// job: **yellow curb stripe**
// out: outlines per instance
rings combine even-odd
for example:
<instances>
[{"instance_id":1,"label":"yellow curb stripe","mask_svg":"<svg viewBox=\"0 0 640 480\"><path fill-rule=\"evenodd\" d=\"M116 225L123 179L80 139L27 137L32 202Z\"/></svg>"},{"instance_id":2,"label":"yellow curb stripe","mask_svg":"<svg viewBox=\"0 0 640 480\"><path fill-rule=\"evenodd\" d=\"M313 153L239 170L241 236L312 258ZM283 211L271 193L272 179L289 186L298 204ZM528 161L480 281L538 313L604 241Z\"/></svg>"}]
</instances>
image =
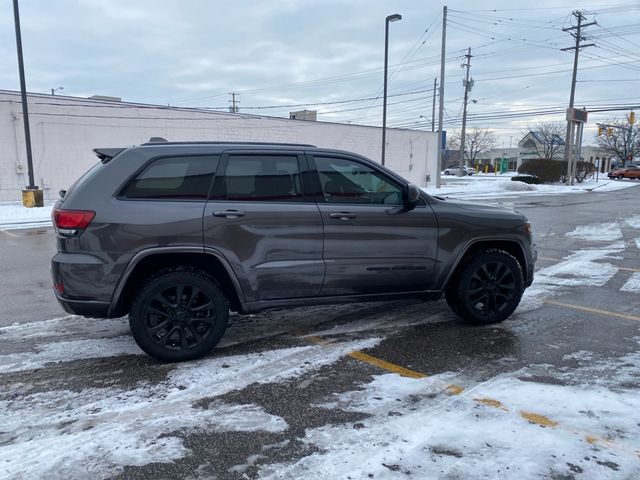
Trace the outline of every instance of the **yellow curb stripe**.
<instances>
[{"instance_id":1,"label":"yellow curb stripe","mask_svg":"<svg viewBox=\"0 0 640 480\"><path fill-rule=\"evenodd\" d=\"M622 267L614 265L617 269L625 271L640 272L640 269L628 267ZM538 257L539 260L553 261L562 262L566 260L549 257Z\"/></svg>"},{"instance_id":2,"label":"yellow curb stripe","mask_svg":"<svg viewBox=\"0 0 640 480\"><path fill-rule=\"evenodd\" d=\"M577 305L564 303L551 300L548 300L544 303L548 304L572 309L586 312L596 314L615 317L636 321L640 321L640 317L632 315L615 312L599 309Z\"/></svg>"}]
</instances>

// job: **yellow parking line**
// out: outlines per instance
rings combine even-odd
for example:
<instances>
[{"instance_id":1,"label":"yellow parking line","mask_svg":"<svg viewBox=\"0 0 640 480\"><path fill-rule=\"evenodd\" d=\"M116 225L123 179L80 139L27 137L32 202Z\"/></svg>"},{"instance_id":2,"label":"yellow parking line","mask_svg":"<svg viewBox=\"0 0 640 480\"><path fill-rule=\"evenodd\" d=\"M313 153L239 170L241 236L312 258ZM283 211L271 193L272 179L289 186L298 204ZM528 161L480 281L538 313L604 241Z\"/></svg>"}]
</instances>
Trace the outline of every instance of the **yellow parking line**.
<instances>
[{"instance_id":1,"label":"yellow parking line","mask_svg":"<svg viewBox=\"0 0 640 480\"><path fill-rule=\"evenodd\" d=\"M628 267L622 267L615 265L614 265L617 269L625 271L640 272L640 269ZM538 259L543 260L550 261L554 261L561 262L565 260L549 257L538 257Z\"/></svg>"},{"instance_id":2,"label":"yellow parking line","mask_svg":"<svg viewBox=\"0 0 640 480\"><path fill-rule=\"evenodd\" d=\"M383 360L359 351L355 351L348 354L348 356L358 360L378 367L405 377L418 379L427 377L427 375L418 372Z\"/></svg>"},{"instance_id":3,"label":"yellow parking line","mask_svg":"<svg viewBox=\"0 0 640 480\"><path fill-rule=\"evenodd\" d=\"M616 317L636 321L640 321L640 317L632 315L626 314L605 310L588 307L549 300L544 303L567 308L602 315Z\"/></svg>"}]
</instances>

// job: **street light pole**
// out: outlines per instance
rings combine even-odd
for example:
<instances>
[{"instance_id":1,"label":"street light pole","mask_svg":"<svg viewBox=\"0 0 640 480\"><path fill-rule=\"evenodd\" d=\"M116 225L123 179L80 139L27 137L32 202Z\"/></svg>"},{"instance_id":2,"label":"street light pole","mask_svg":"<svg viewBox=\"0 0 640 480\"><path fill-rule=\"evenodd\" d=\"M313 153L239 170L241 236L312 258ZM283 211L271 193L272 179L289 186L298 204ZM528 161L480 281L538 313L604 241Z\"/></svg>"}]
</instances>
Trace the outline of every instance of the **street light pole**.
<instances>
[{"instance_id":1,"label":"street light pole","mask_svg":"<svg viewBox=\"0 0 640 480\"><path fill-rule=\"evenodd\" d=\"M386 119L387 99L388 65L388 45L389 27L389 23L401 20L402 16L398 14L394 14L386 17L385 22L385 42L384 65L384 76L383 99L382 145L381 156L381 164L385 166L386 128Z\"/></svg>"},{"instance_id":2,"label":"street light pole","mask_svg":"<svg viewBox=\"0 0 640 480\"><path fill-rule=\"evenodd\" d=\"M21 36L19 13L18 0L13 0L14 16L15 29L20 81L22 106L25 136L25 141L27 157L28 174L29 182L28 189L37 189L34 179L32 153L30 133L28 110L25 78Z\"/></svg>"}]
</instances>

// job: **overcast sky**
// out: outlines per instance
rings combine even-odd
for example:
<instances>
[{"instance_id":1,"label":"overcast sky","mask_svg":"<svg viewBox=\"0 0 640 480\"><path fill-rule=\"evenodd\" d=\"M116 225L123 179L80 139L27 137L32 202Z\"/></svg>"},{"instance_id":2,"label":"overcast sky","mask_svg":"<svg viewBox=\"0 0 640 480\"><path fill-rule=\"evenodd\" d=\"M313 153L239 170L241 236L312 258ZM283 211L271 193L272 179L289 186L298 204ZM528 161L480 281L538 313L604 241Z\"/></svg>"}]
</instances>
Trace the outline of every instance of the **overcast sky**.
<instances>
[{"instance_id":1,"label":"overcast sky","mask_svg":"<svg viewBox=\"0 0 640 480\"><path fill-rule=\"evenodd\" d=\"M231 91L239 92L239 112L287 117L289 110L317 109L319 120L381 125L385 16L399 12L403 20L390 24L388 126L430 129L433 81L439 73L443 3L422 1L328 0L209 1L129 0L21 0L20 9L28 91L45 93L62 85L57 93L72 96L106 95L119 96L125 101L167 105L228 108ZM576 23L570 13L577 8L599 24L586 28L587 43L597 44L581 51L575 106L640 105L640 1L613 2L527 1L520 0L480 2L448 1L445 127L450 133L461 125L463 63L467 47L472 47L471 74L475 82L470 98L468 125L495 129L502 146L515 145L523 130L539 120L564 120L564 113L554 113L568 105L573 54L559 49L573 45L573 38L561 29ZM10 0L3 0L0 15L0 89L19 90L13 17ZM626 112L592 114L584 143L592 143L595 121L625 117ZM538 116L518 116L534 110Z\"/></svg>"}]
</instances>

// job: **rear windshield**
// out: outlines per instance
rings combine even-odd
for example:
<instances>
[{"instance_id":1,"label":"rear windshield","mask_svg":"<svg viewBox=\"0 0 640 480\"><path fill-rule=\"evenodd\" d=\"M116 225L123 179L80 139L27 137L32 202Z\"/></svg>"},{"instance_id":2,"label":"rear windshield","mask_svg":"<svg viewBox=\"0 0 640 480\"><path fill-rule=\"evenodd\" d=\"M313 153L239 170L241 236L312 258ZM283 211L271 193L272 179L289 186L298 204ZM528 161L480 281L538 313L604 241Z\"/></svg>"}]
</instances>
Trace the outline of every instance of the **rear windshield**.
<instances>
[{"instance_id":1,"label":"rear windshield","mask_svg":"<svg viewBox=\"0 0 640 480\"><path fill-rule=\"evenodd\" d=\"M65 195L62 199L68 198L71 192L80 185L84 183L89 179L98 173L104 166L102 162L99 162L95 164L75 181L67 190Z\"/></svg>"}]
</instances>

